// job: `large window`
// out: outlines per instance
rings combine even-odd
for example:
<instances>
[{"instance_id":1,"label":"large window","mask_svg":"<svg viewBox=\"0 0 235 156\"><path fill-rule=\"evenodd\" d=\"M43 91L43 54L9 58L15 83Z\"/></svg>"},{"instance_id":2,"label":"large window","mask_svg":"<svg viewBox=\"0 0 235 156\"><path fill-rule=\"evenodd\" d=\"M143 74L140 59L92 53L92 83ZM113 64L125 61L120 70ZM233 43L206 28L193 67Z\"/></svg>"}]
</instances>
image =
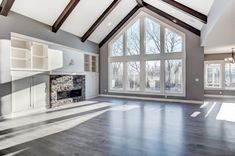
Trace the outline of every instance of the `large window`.
<instances>
[{"instance_id":1,"label":"large window","mask_svg":"<svg viewBox=\"0 0 235 156\"><path fill-rule=\"evenodd\" d=\"M206 64L205 69L206 70L205 74L206 78L205 83L207 88L220 88L221 86L221 65L219 64L214 64L210 63L212 64Z\"/></svg>"},{"instance_id":2,"label":"large window","mask_svg":"<svg viewBox=\"0 0 235 156\"><path fill-rule=\"evenodd\" d=\"M110 42L109 47L109 91L135 93L148 93L162 95L176 95L183 96L185 93L185 50L185 38L184 34L157 20L145 14L141 14L131 23L117 36Z\"/></svg>"},{"instance_id":3,"label":"large window","mask_svg":"<svg viewBox=\"0 0 235 156\"><path fill-rule=\"evenodd\" d=\"M225 65L225 88L234 89L235 89L235 64L231 64L227 63Z\"/></svg>"},{"instance_id":4,"label":"large window","mask_svg":"<svg viewBox=\"0 0 235 156\"><path fill-rule=\"evenodd\" d=\"M165 63L165 90L168 92L174 92L178 93L183 92L183 81L182 76L183 78L182 69L182 60L166 60Z\"/></svg>"},{"instance_id":5,"label":"large window","mask_svg":"<svg viewBox=\"0 0 235 156\"><path fill-rule=\"evenodd\" d=\"M205 64L205 89L215 89L232 90L230 89L235 90L235 64L226 63L223 61L206 61Z\"/></svg>"}]
</instances>

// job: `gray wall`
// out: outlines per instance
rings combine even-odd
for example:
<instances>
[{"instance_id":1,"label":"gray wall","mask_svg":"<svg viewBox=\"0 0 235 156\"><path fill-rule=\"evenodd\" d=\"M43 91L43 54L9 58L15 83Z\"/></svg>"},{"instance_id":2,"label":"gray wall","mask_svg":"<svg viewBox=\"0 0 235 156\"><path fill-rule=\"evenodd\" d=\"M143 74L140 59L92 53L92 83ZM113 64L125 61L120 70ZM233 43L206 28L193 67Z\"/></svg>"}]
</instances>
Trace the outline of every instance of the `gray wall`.
<instances>
[{"instance_id":1,"label":"gray wall","mask_svg":"<svg viewBox=\"0 0 235 156\"><path fill-rule=\"evenodd\" d=\"M205 61L213 61L224 60L225 57L231 57L231 51L230 53L218 54L205 54ZM205 95L206 94L217 95L224 95L233 96L235 95L235 91L227 90L204 90Z\"/></svg>"},{"instance_id":2,"label":"gray wall","mask_svg":"<svg viewBox=\"0 0 235 156\"><path fill-rule=\"evenodd\" d=\"M81 42L79 37L75 36L71 34L60 30L56 33L51 32L51 27L47 25L31 19L18 14L11 11L7 17L1 16L0 17L0 39L10 39L10 33L13 32L32 37L62 45L73 48L82 50L93 53L99 53L99 49L98 45L92 42L88 41L84 43ZM0 83L0 116L2 115L6 115L11 113L11 99L12 85L11 81L6 83Z\"/></svg>"},{"instance_id":3,"label":"gray wall","mask_svg":"<svg viewBox=\"0 0 235 156\"><path fill-rule=\"evenodd\" d=\"M184 33L185 33L186 37L186 97L167 97L170 98L174 98L192 100L203 100L204 98L204 78L203 80L204 74L204 50L200 45L200 36L198 36L185 29L166 19L150 11L143 9L147 12L154 17L155 17L173 27ZM101 47L100 52L100 92L101 94L105 94L105 89L107 92L108 88L108 42ZM146 97L150 96L148 97L164 98L164 96L143 95ZM195 82L195 78L199 78L200 82ZM130 93L129 96L132 96ZM116 35L119 33L118 31ZM119 95L121 94L117 94L115 95ZM138 96L142 96L142 95L138 95ZM125 27L126 25L122 26ZM110 94L112 93L107 93Z\"/></svg>"},{"instance_id":4,"label":"gray wall","mask_svg":"<svg viewBox=\"0 0 235 156\"><path fill-rule=\"evenodd\" d=\"M13 12L10 12L8 16L7 17L1 16L0 17L0 39L10 39L10 33L13 32L21 34L40 39L47 41L53 42L59 44L78 49L84 50L88 52L98 53L99 52L99 48L97 44L89 41L87 41L84 43L82 43L80 38L64 31L60 30L56 33L51 32L51 27L47 25L31 19Z\"/></svg>"}]
</instances>

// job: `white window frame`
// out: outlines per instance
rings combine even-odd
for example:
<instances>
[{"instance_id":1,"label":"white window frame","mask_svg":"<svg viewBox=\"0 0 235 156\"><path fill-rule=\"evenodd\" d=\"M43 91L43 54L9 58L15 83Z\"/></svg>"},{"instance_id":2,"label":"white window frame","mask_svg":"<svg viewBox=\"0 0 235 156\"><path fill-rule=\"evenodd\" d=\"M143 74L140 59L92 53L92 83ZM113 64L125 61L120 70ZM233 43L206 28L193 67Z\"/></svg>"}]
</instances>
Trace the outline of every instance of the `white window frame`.
<instances>
[{"instance_id":1,"label":"white window frame","mask_svg":"<svg viewBox=\"0 0 235 156\"><path fill-rule=\"evenodd\" d=\"M140 12L140 14L135 17L130 23L126 25L124 29L109 42L108 47L108 92L113 93L119 93L140 94L161 95L170 96L174 96L185 97L186 95L186 78L185 80L186 74L186 50L185 46L186 40L185 34L170 26L151 16L146 13L142 12ZM164 87L165 85L165 78L164 74L165 72L165 68L164 64L165 60L174 60L176 59L181 59L182 61L182 70L183 78L182 76L183 82L183 89L181 93L173 92L167 92ZM146 17L158 23L160 27L161 47L160 54L145 54L145 48L143 44L145 40L145 32L144 28L145 24L145 22L144 18ZM145 62L148 61L160 61L161 66L160 83L160 92L158 91L153 91L145 90L146 74L145 76L146 72L145 68L146 66ZM139 18L140 20L140 55L127 55L125 54L126 48L126 40L125 33L130 26L135 23ZM127 74L127 68L126 63L133 61L140 61L140 69L141 73L140 78L140 91L134 91L126 90ZM165 53L165 37L164 31L165 33L165 28L166 28L176 33L181 36L182 36L182 52L179 52ZM124 81L123 88L122 90L118 89L119 90L111 88L111 73L110 64L113 62L123 62L123 71ZM112 57L112 44L122 35L124 35L124 52L123 56L116 56Z\"/></svg>"},{"instance_id":2,"label":"white window frame","mask_svg":"<svg viewBox=\"0 0 235 156\"><path fill-rule=\"evenodd\" d=\"M204 89L209 90L215 90L222 89L223 87L223 83L222 83L224 79L223 72L223 66L224 68L223 63L222 61L205 61L204 64ZM218 87L211 87L207 86L207 70L206 66L210 64L219 64L220 66L220 86Z\"/></svg>"},{"instance_id":3,"label":"white window frame","mask_svg":"<svg viewBox=\"0 0 235 156\"><path fill-rule=\"evenodd\" d=\"M226 62L222 60L214 60L212 61L204 61L204 90L224 90L235 91L235 88L231 88L225 87L225 66ZM221 83L220 87L207 87L206 83L207 79L206 68L206 64L220 64L221 66L221 76L220 81L221 79Z\"/></svg>"}]
</instances>

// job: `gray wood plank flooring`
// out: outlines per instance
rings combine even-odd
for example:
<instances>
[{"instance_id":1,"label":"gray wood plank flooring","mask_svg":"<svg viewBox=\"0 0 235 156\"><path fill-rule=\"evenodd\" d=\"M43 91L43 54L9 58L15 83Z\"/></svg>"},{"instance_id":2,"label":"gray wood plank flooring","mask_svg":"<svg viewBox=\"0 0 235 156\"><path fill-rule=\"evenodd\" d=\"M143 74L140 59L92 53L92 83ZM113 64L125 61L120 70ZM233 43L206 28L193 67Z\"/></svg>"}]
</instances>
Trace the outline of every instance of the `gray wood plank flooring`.
<instances>
[{"instance_id":1,"label":"gray wood plank flooring","mask_svg":"<svg viewBox=\"0 0 235 156\"><path fill-rule=\"evenodd\" d=\"M138 100L134 100L107 98L103 98L99 97L91 100L95 102L87 105L75 106L53 111L43 114L22 118L22 124L15 124L14 120L10 121L0 121L0 155L31 156L235 156L235 123L234 116L229 115L226 111L235 110L235 103L227 105L220 101L209 101L202 106L190 104L161 102ZM26 122L26 118L32 118L36 122ZM36 120L37 116L45 120ZM6 123L12 124L9 128ZM16 120L20 122L21 118ZM193 116L194 112L197 115Z\"/></svg>"}]
</instances>

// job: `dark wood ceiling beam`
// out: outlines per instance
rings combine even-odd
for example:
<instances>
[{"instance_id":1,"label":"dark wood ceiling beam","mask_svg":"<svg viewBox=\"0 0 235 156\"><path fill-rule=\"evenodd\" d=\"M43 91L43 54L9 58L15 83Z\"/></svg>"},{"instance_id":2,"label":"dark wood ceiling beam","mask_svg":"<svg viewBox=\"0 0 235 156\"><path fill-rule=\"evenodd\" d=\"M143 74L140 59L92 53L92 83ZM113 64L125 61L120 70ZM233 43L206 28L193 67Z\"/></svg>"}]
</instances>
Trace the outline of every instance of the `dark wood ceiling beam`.
<instances>
[{"instance_id":1,"label":"dark wood ceiling beam","mask_svg":"<svg viewBox=\"0 0 235 156\"><path fill-rule=\"evenodd\" d=\"M114 10L121 0L114 0L109 6L102 14L95 22L82 37L81 41L84 42L89 38L89 37L97 28L104 20L110 13Z\"/></svg>"},{"instance_id":2,"label":"dark wood ceiling beam","mask_svg":"<svg viewBox=\"0 0 235 156\"><path fill-rule=\"evenodd\" d=\"M136 6L129 12L127 16L125 16L123 20L108 34L99 44L99 47L102 47L115 33L129 20L139 9L140 8L138 4L137 6Z\"/></svg>"},{"instance_id":3,"label":"dark wood ceiling beam","mask_svg":"<svg viewBox=\"0 0 235 156\"><path fill-rule=\"evenodd\" d=\"M1 4L1 9L0 7L1 11L0 9L0 14L4 16L7 16L15 1L16 0L3 0Z\"/></svg>"},{"instance_id":4,"label":"dark wood ceiling beam","mask_svg":"<svg viewBox=\"0 0 235 156\"><path fill-rule=\"evenodd\" d=\"M171 21L184 28L190 31L199 36L200 36L200 30L197 29L182 21L164 12L149 4L144 2L145 3L143 3L146 8L163 17Z\"/></svg>"},{"instance_id":5,"label":"dark wood ceiling beam","mask_svg":"<svg viewBox=\"0 0 235 156\"><path fill-rule=\"evenodd\" d=\"M71 13L77 5L78 4L80 0L70 0L70 1L69 3L60 15L56 21L53 25L52 27L52 31L56 33L65 21L67 18Z\"/></svg>"},{"instance_id":6,"label":"dark wood ceiling beam","mask_svg":"<svg viewBox=\"0 0 235 156\"><path fill-rule=\"evenodd\" d=\"M176 8L177 9L181 10L192 16L197 18L198 19L202 22L206 24L207 22L207 16L195 10L180 3L174 0L161 0L164 2Z\"/></svg>"},{"instance_id":7,"label":"dark wood ceiling beam","mask_svg":"<svg viewBox=\"0 0 235 156\"><path fill-rule=\"evenodd\" d=\"M144 7L143 2L143 0L136 0L137 3L139 7Z\"/></svg>"}]
</instances>

